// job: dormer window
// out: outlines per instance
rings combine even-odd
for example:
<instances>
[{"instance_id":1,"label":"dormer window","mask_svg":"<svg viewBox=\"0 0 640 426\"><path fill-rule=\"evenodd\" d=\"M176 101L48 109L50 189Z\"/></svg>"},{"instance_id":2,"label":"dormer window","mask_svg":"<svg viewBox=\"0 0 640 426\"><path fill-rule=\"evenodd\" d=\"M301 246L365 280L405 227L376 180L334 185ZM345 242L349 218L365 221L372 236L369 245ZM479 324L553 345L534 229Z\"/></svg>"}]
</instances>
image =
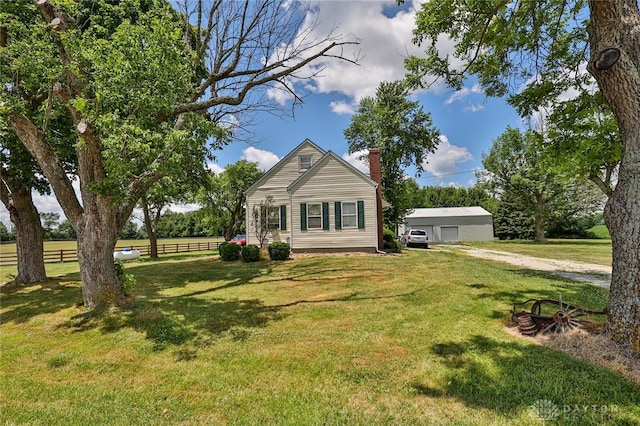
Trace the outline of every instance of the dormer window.
<instances>
[{"instance_id":1,"label":"dormer window","mask_svg":"<svg viewBox=\"0 0 640 426\"><path fill-rule=\"evenodd\" d=\"M311 167L312 163L312 155L300 155L299 158L299 170L300 172L304 172L308 170Z\"/></svg>"}]
</instances>

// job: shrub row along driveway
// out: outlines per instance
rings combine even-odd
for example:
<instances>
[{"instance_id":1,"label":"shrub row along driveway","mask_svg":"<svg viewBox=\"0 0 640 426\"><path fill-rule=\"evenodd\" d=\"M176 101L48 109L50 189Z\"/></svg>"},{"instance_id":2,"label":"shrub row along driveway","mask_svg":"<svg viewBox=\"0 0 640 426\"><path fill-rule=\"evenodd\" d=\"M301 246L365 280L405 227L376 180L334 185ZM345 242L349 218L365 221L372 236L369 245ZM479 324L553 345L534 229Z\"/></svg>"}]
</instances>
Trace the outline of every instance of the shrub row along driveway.
<instances>
[{"instance_id":1,"label":"shrub row along driveway","mask_svg":"<svg viewBox=\"0 0 640 426\"><path fill-rule=\"evenodd\" d=\"M461 250L467 255L479 258L503 262L535 270L548 272L562 277L578 281L588 282L605 288L609 288L611 280L611 266L583 263L563 260L547 259L500 251L465 247L461 246L450 246ZM438 249L447 249L447 246L439 246ZM458 253L462 251L454 250Z\"/></svg>"}]
</instances>

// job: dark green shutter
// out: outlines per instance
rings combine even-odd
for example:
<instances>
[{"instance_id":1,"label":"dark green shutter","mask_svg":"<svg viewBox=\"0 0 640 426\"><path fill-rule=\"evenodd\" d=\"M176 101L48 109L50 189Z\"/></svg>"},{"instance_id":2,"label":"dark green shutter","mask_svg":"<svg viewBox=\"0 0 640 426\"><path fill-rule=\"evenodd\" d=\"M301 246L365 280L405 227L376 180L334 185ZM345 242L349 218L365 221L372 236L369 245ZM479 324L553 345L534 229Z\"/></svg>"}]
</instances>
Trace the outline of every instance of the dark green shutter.
<instances>
[{"instance_id":1,"label":"dark green shutter","mask_svg":"<svg viewBox=\"0 0 640 426\"><path fill-rule=\"evenodd\" d=\"M322 217L323 223L323 230L329 230L329 203L327 202L323 202L322 205L322 211L323 219Z\"/></svg>"},{"instance_id":2,"label":"dark green shutter","mask_svg":"<svg viewBox=\"0 0 640 426\"><path fill-rule=\"evenodd\" d=\"M337 230L341 229L341 202L336 200L335 205L335 229Z\"/></svg>"},{"instance_id":3,"label":"dark green shutter","mask_svg":"<svg viewBox=\"0 0 640 426\"><path fill-rule=\"evenodd\" d=\"M357 205L358 223L358 229L364 229L365 227L364 205L364 201L357 201Z\"/></svg>"},{"instance_id":4,"label":"dark green shutter","mask_svg":"<svg viewBox=\"0 0 640 426\"><path fill-rule=\"evenodd\" d=\"M287 228L287 223L286 214L287 208L286 210L286 205L281 205L280 208L280 229L282 230L286 230Z\"/></svg>"},{"instance_id":5,"label":"dark green shutter","mask_svg":"<svg viewBox=\"0 0 640 426\"><path fill-rule=\"evenodd\" d=\"M301 203L300 206L301 231L306 231L307 229L307 207L306 203Z\"/></svg>"}]
</instances>

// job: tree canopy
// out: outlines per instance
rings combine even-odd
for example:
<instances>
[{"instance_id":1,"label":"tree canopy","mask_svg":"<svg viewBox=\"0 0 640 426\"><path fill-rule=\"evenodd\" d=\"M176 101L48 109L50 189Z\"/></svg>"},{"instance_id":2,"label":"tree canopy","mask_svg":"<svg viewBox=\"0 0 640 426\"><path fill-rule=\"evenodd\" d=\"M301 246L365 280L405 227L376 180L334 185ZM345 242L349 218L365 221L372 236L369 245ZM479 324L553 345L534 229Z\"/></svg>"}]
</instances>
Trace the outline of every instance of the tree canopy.
<instances>
[{"instance_id":1,"label":"tree canopy","mask_svg":"<svg viewBox=\"0 0 640 426\"><path fill-rule=\"evenodd\" d=\"M410 57L405 63L410 83L415 86L429 85L435 78L443 78L451 87L460 88L468 77L476 78L489 96L505 96L521 115L527 116L541 107L554 107L570 95L594 96L594 91L599 90L617 122L621 145L621 158L615 187L611 191L603 214L612 238L613 262L608 329L617 341L640 349L640 259L637 255L640 251L640 173L638 166L640 162L640 6L637 0L547 0L510 2L502 0L454 2L446 0L433 0L423 3L417 15L414 41L425 48L425 57ZM442 37L453 42L453 51L440 51Z\"/></svg>"},{"instance_id":2,"label":"tree canopy","mask_svg":"<svg viewBox=\"0 0 640 426\"><path fill-rule=\"evenodd\" d=\"M85 306L95 306L101 303L120 303L124 298L111 258L117 236L139 199L155 183L164 177L180 175L204 168L214 149L224 145L231 135L231 128L222 121L231 113L277 105L266 96L266 90L276 88L295 94L293 82L307 78L317 72L307 66L321 59L354 60L341 57L341 46L358 42L332 33L320 39L312 37L313 23L307 21L302 4L271 0L224 2L183 2L181 14L168 2L157 0L145 2L146 10L133 1L115 3L105 0L96 2L66 1L58 7L47 0L39 0L34 4L24 2L8 14L7 46L3 51L1 118L36 160L78 236L78 251ZM75 135L72 145L76 161L80 192L78 197L51 140L58 131ZM56 128L26 113L29 105L39 99L55 99L58 110L71 122L67 128ZM32 12L26 21L17 14L26 8ZM46 116L47 103L38 106Z\"/></svg>"},{"instance_id":3,"label":"tree canopy","mask_svg":"<svg viewBox=\"0 0 640 426\"><path fill-rule=\"evenodd\" d=\"M264 174L257 166L257 163L253 163L246 160L241 160L228 166L220 174L210 173L208 183L202 187L195 197L209 218L217 223L224 231L224 239L228 240L241 231L246 229L245 216L246 190Z\"/></svg>"},{"instance_id":4,"label":"tree canopy","mask_svg":"<svg viewBox=\"0 0 640 426\"><path fill-rule=\"evenodd\" d=\"M380 149L381 158L382 190L382 197L392 206L384 211L384 223L389 227L394 228L401 223L407 210L412 207L403 188L403 183L406 179L406 169L410 166L414 166L419 174L424 171L424 165L428 154L434 152L439 142L439 131L433 126L430 114L424 111L417 101L409 101L410 90L403 81L382 82L377 89L375 97L366 97L361 100L357 111L344 133L351 153L362 151L375 147Z\"/></svg>"}]
</instances>

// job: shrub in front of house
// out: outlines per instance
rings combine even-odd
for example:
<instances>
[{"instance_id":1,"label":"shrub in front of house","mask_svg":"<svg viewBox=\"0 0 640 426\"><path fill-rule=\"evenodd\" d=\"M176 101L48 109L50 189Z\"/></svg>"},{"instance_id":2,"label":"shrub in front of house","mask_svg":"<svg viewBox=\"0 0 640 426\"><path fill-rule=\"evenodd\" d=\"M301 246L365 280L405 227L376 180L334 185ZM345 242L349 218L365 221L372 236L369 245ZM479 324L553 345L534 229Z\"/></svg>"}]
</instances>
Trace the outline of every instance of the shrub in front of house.
<instances>
[{"instance_id":1,"label":"shrub in front of house","mask_svg":"<svg viewBox=\"0 0 640 426\"><path fill-rule=\"evenodd\" d=\"M235 261L239 259L242 248L240 245L224 242L219 245L219 253L222 260L227 261Z\"/></svg>"},{"instance_id":2,"label":"shrub in front of house","mask_svg":"<svg viewBox=\"0 0 640 426\"><path fill-rule=\"evenodd\" d=\"M384 245L384 249L386 252L397 253L401 253L402 245L396 237L394 232L386 228L383 235Z\"/></svg>"},{"instance_id":3,"label":"shrub in front of house","mask_svg":"<svg viewBox=\"0 0 640 426\"><path fill-rule=\"evenodd\" d=\"M273 242L268 246L269 255L271 260L286 260L289 258L291 249L290 248L290 244L283 242Z\"/></svg>"},{"instance_id":4,"label":"shrub in front of house","mask_svg":"<svg viewBox=\"0 0 640 426\"><path fill-rule=\"evenodd\" d=\"M241 254L244 261L247 262L256 262L260 260L260 248L256 245L246 245L242 250Z\"/></svg>"}]
</instances>

